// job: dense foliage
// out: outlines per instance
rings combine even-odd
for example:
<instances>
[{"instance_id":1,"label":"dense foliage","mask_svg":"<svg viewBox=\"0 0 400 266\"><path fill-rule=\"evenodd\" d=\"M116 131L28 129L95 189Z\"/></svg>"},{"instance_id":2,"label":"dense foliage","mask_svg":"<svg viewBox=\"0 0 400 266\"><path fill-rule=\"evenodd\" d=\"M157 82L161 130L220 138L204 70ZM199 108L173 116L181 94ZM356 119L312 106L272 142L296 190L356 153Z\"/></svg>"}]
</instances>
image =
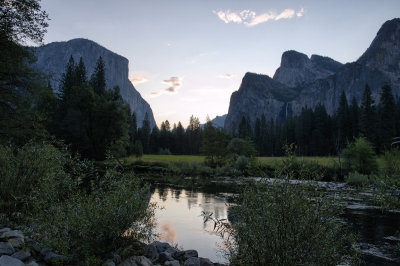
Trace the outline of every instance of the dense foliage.
<instances>
[{"instance_id":1,"label":"dense foliage","mask_svg":"<svg viewBox=\"0 0 400 266\"><path fill-rule=\"evenodd\" d=\"M129 173L123 174L112 168L106 170L105 174L99 173L90 161L84 161L72 156L66 151L61 151L50 144L36 144L30 143L15 150L10 147L0 146L0 173L2 177L0 181L0 211L7 213L12 216L15 212L22 214L23 220L35 229L35 236L57 251L72 257L76 260L83 260L91 256L103 256L109 251L117 248L117 243L128 237L139 240L148 240L152 235L154 206L149 203L149 189L140 185L140 181Z\"/></svg>"},{"instance_id":2,"label":"dense foliage","mask_svg":"<svg viewBox=\"0 0 400 266\"><path fill-rule=\"evenodd\" d=\"M225 236L227 246L229 250L229 257L232 265L336 265L356 259L356 254L352 246L353 238L338 220L341 212L339 205L325 195L310 183L291 182L295 173L291 170L294 159L290 153L281 170L276 173L280 178L271 183L262 181L249 184L243 191L235 205L230 208L232 225L223 220L217 220L208 214L204 215L205 221L210 219L214 220L217 230Z\"/></svg>"}]
</instances>

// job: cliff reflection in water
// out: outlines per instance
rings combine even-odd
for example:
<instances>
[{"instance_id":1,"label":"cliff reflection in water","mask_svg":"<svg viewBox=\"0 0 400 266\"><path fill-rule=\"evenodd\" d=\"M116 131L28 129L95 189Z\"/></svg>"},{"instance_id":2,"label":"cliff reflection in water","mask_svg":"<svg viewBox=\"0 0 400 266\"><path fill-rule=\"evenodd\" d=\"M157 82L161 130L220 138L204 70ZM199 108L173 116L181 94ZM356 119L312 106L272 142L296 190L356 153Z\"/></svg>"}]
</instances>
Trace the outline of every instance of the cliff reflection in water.
<instances>
[{"instance_id":1,"label":"cliff reflection in water","mask_svg":"<svg viewBox=\"0 0 400 266\"><path fill-rule=\"evenodd\" d=\"M223 198L217 197L216 195L186 190L182 189L166 188L160 186L156 187L151 197L151 202L157 203L160 208L155 213L158 231L160 235L160 241L168 242L172 244L177 244L179 248L190 249L194 249L198 251L200 257L205 257L210 259L214 262L226 262L222 252L218 252L222 246L222 239L213 230L214 225L211 221L206 224L203 223L202 211L214 213L214 217L221 219L227 218L228 213L228 209Z\"/></svg>"}]
</instances>

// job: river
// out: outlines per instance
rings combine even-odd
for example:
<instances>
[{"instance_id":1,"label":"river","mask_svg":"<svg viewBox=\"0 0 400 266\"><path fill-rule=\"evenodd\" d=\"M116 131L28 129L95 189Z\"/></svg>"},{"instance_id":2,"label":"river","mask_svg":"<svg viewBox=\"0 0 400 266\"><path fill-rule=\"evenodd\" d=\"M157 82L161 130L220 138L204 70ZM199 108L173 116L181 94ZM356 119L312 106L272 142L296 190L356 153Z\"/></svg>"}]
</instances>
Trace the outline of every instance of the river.
<instances>
[{"instance_id":1,"label":"river","mask_svg":"<svg viewBox=\"0 0 400 266\"><path fill-rule=\"evenodd\" d=\"M199 252L199 256L209 258L214 262L227 263L227 259L224 255L223 241L219 235L213 231L214 225L211 221L204 225L202 212L212 212L217 219L227 219L229 206L226 196L230 193L221 193L217 190L206 191L178 188L167 185L155 185L152 191L151 202L157 203L159 207L156 211L157 229L160 240L177 246L182 249L194 249ZM399 240L393 237L400 229L400 212L392 211L383 211L379 208L372 206L373 197L371 193L359 191L342 183L326 182L321 182L316 185L322 187L326 192L335 197L339 195L344 199L347 206L342 218L358 235L358 245L368 265L399 265L398 255L393 252L393 244Z\"/></svg>"}]
</instances>

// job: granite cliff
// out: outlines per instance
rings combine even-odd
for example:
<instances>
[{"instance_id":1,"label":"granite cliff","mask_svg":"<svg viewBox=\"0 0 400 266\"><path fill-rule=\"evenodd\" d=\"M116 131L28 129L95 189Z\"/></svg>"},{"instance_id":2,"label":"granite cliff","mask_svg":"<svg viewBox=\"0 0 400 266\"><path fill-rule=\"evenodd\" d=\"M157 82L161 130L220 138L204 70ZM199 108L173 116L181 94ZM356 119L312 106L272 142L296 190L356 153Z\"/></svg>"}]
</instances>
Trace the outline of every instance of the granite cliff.
<instances>
[{"instance_id":1,"label":"granite cliff","mask_svg":"<svg viewBox=\"0 0 400 266\"><path fill-rule=\"evenodd\" d=\"M267 119L273 118L282 121L289 115L296 115L300 113L302 108L306 106L313 108L319 103L324 104L329 114L333 114L336 111L341 93L345 91L349 102L355 97L359 105L366 83L370 86L375 102L379 102L380 91L383 85L387 84L391 85L395 97L400 96L400 19L398 18L384 23L366 52L355 62L344 64L337 62L330 58L317 55L313 55L309 58L304 54L294 51L287 51L282 56L281 64L273 78L265 75L246 73L239 90L231 94L229 110L225 122L225 129L229 132L236 131L238 123L244 115L254 124L256 118L264 114Z\"/></svg>"},{"instance_id":2,"label":"granite cliff","mask_svg":"<svg viewBox=\"0 0 400 266\"><path fill-rule=\"evenodd\" d=\"M35 48L35 52L37 59L33 67L39 71L51 75L51 85L55 92L58 92L61 76L65 71L65 67L71 55L77 63L82 56L86 67L89 79L95 67L97 60L101 56L105 64L107 88L111 88L117 85L120 87L121 96L129 104L132 111L136 113L138 124L140 127L147 111L151 127L156 125L151 107L141 96L130 81L128 77L129 72L128 65L128 59L117 54L92 41L85 39L75 39L65 42L55 42L39 47Z\"/></svg>"}]
</instances>

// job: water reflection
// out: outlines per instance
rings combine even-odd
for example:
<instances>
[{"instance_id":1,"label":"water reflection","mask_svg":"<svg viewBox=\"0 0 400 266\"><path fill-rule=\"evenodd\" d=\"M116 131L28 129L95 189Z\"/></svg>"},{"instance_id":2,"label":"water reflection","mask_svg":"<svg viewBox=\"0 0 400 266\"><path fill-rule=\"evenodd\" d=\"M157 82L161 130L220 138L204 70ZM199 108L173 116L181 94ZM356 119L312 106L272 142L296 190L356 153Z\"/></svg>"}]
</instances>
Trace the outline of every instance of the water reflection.
<instances>
[{"instance_id":1,"label":"water reflection","mask_svg":"<svg viewBox=\"0 0 400 266\"><path fill-rule=\"evenodd\" d=\"M193 191L182 189L176 189L157 186L154 191L151 198L151 202L157 203L161 209L158 209L155 214L158 225L158 231L161 241L165 241L184 249L194 249L198 251L200 257L206 257L210 259L214 262L226 263L226 259L222 255L221 249L222 241L218 234L213 231L214 226L213 222L203 223L202 212L214 212L215 218L222 219L227 219L227 206L223 198L220 198L215 195Z\"/></svg>"}]
</instances>

